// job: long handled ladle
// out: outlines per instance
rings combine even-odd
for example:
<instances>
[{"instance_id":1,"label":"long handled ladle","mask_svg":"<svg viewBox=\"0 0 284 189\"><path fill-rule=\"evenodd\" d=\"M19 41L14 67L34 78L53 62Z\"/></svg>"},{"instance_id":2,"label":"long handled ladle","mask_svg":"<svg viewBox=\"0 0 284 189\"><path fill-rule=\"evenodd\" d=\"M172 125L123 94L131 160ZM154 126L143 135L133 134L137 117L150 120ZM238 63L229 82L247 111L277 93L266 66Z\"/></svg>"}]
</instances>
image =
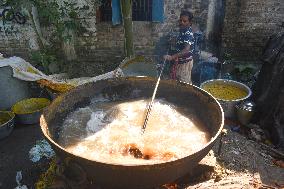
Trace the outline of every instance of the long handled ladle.
<instances>
[{"instance_id":1,"label":"long handled ladle","mask_svg":"<svg viewBox=\"0 0 284 189\"><path fill-rule=\"evenodd\" d=\"M166 63L166 59L164 59L164 61L162 65L160 73L157 81L155 87L151 100L152 101L148 104L147 108L146 117L144 121L144 123L142 127L142 134L144 133L146 128L147 124L150 114L153 104L157 90L161 77L162 74Z\"/></svg>"}]
</instances>

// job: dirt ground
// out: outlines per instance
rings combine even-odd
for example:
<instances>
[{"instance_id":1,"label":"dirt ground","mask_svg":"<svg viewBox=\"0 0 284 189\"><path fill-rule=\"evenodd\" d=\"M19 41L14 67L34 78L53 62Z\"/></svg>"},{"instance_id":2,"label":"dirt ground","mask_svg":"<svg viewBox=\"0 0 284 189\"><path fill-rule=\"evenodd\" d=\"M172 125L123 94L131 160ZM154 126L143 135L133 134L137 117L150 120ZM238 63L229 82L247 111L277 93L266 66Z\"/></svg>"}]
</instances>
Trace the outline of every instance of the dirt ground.
<instances>
[{"instance_id":1,"label":"dirt ground","mask_svg":"<svg viewBox=\"0 0 284 189\"><path fill-rule=\"evenodd\" d=\"M189 189L194 188L268 188L280 188L284 187L284 169L275 165L275 159L269 152L265 150L257 143L236 132L231 131L230 127L227 127L227 134L223 137L221 149L218 141L206 157L202 161L196 169L195 177L189 174L172 184L163 186L162 188L172 189L183 188ZM10 136L0 141L0 189L14 189L17 185L15 178L17 171L22 171L23 178L20 184L25 184L30 189L34 188L34 184L39 177L39 175L47 170L49 161L44 159L34 164L29 158L29 150L35 145L37 140L44 139L38 124L33 125L17 125Z\"/></svg>"},{"instance_id":2,"label":"dirt ground","mask_svg":"<svg viewBox=\"0 0 284 189\"><path fill-rule=\"evenodd\" d=\"M230 126L225 126L226 134L222 138L222 144L220 149L220 143L218 142L207 156L200 163L214 167L212 172L207 171L204 178L204 174L199 177L198 183L189 183L187 189L196 188L261 188L284 188L284 168L277 165L274 163L280 159L278 155L271 152L270 148L264 148L261 144L249 139L243 135L239 134L239 132L234 132Z\"/></svg>"},{"instance_id":3,"label":"dirt ground","mask_svg":"<svg viewBox=\"0 0 284 189\"><path fill-rule=\"evenodd\" d=\"M43 139L43 135L41 133L40 126L37 124L33 125L16 125L11 135L4 139L0 140L0 189L12 189L17 186L16 179L16 175L17 171L22 171L23 179L21 183L27 185L29 189L33 188L33 185L36 181L40 173L44 171L46 163L42 162L37 163L33 163L29 158L29 153L30 149L34 146L36 141Z\"/></svg>"}]
</instances>

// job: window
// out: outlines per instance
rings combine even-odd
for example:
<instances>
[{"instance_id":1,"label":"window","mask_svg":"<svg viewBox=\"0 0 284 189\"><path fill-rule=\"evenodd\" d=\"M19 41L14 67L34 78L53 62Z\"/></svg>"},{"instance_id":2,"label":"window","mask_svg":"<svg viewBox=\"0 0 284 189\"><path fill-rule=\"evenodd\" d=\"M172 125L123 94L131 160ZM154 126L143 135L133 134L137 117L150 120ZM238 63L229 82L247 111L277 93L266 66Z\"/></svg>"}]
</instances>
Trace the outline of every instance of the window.
<instances>
[{"instance_id":1,"label":"window","mask_svg":"<svg viewBox=\"0 0 284 189\"><path fill-rule=\"evenodd\" d=\"M164 1L162 0L132 0L132 17L133 21L163 21L163 13ZM107 0L101 5L98 11L97 18L97 22L112 21L114 25L115 24L120 24L121 22L120 4L120 0Z\"/></svg>"},{"instance_id":2,"label":"window","mask_svg":"<svg viewBox=\"0 0 284 189\"><path fill-rule=\"evenodd\" d=\"M98 11L99 13L99 15L97 15L97 21L111 21L112 19L112 13L111 0L106 0L108 1L104 1L100 7Z\"/></svg>"},{"instance_id":3,"label":"window","mask_svg":"<svg viewBox=\"0 0 284 189\"><path fill-rule=\"evenodd\" d=\"M152 0L133 0L132 5L132 17L133 21L152 21Z\"/></svg>"}]
</instances>

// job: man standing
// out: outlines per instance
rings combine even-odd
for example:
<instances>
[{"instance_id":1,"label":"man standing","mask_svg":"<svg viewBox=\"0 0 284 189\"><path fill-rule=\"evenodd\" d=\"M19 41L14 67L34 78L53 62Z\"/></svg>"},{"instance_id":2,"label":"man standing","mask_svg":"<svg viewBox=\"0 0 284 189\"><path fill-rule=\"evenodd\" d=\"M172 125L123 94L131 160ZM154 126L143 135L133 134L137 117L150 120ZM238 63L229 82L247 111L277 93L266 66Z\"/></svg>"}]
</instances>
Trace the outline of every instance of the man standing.
<instances>
[{"instance_id":1,"label":"man standing","mask_svg":"<svg viewBox=\"0 0 284 189\"><path fill-rule=\"evenodd\" d=\"M170 61L174 61L174 65L172 67L171 74L171 78L174 79L191 84L191 72L193 65L193 61L194 41L194 37L193 32L191 27L192 23L193 16L191 12L186 11L182 11L180 15L179 24L180 29L179 34L176 41L176 51L171 55L164 55L164 59Z\"/></svg>"}]
</instances>

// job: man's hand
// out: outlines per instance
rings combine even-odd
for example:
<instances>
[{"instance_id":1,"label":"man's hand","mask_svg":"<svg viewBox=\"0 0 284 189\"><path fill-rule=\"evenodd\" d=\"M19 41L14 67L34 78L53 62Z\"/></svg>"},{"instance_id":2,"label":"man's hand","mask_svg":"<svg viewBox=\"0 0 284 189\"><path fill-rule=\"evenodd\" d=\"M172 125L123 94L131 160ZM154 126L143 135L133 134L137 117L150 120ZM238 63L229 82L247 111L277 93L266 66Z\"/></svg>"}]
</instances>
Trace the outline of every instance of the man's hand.
<instances>
[{"instance_id":1,"label":"man's hand","mask_svg":"<svg viewBox=\"0 0 284 189\"><path fill-rule=\"evenodd\" d=\"M162 64L157 64L156 67L157 72L160 73L162 69Z\"/></svg>"},{"instance_id":2,"label":"man's hand","mask_svg":"<svg viewBox=\"0 0 284 189\"><path fill-rule=\"evenodd\" d=\"M171 61L173 60L173 57L170 55L165 55L162 57L166 60Z\"/></svg>"}]
</instances>

